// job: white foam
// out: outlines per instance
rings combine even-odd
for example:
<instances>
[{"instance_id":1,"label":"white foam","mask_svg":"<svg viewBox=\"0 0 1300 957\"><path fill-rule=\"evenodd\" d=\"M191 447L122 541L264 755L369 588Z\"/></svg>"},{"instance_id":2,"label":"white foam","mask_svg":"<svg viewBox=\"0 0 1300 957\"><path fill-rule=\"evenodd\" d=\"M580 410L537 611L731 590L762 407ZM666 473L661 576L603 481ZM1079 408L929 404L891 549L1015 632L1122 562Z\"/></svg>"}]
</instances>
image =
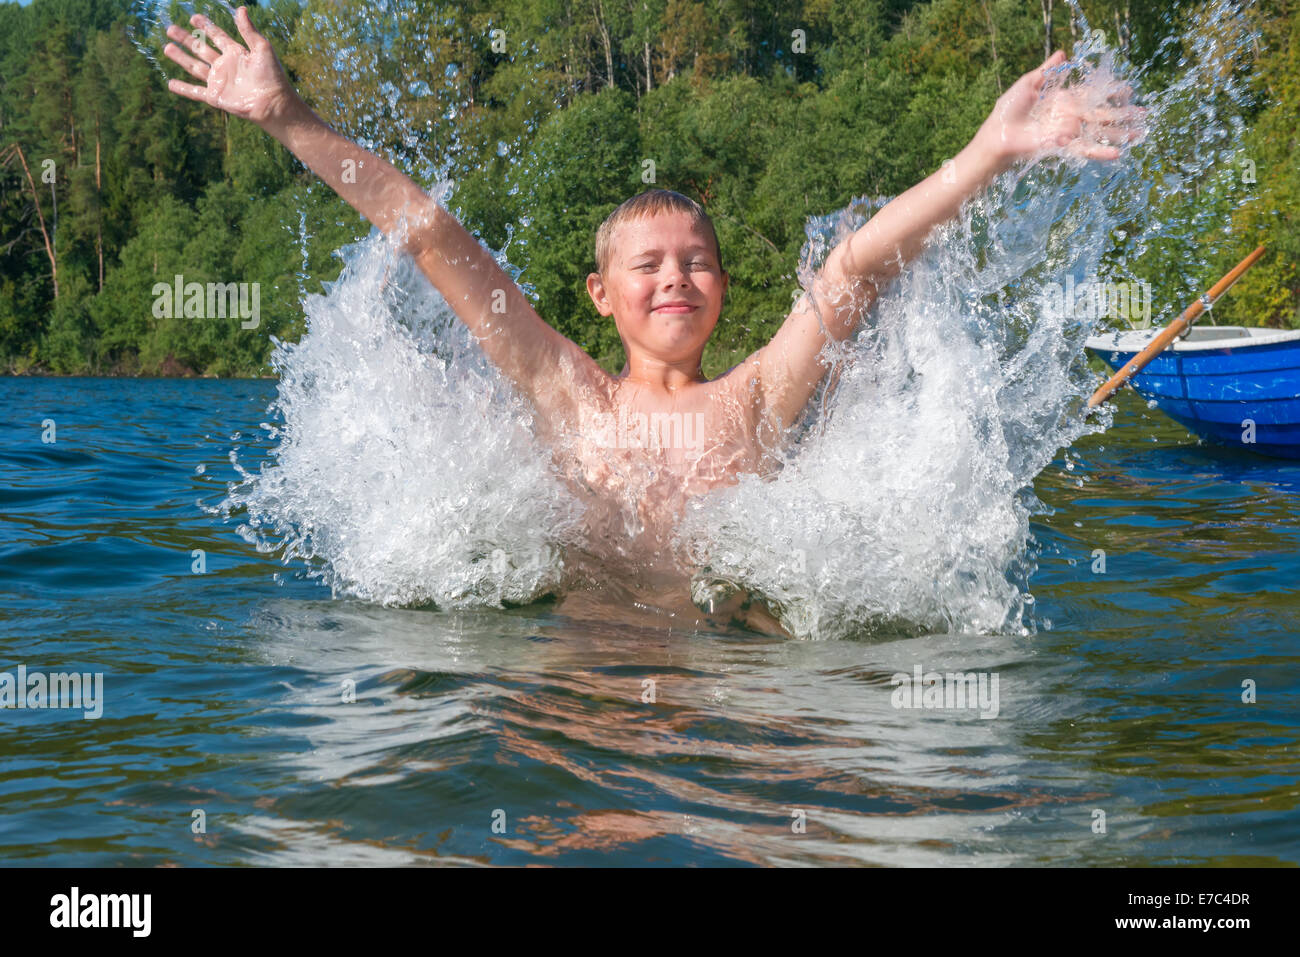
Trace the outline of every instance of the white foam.
<instances>
[{"instance_id":1,"label":"white foam","mask_svg":"<svg viewBox=\"0 0 1300 957\"><path fill-rule=\"evenodd\" d=\"M272 362L281 376L275 408L282 419L273 458L229 495L224 508L248 510L241 533L264 551L280 551L285 562L304 558L337 592L387 604L433 602L445 607L529 601L558 588L563 572L562 543L580 517L580 507L555 476L546 453L533 436L530 412L486 360L447 306L405 256L395 256L386 242L376 234L346 252L346 270L325 295L305 299L309 330L298 344L277 343Z\"/></svg>"},{"instance_id":2,"label":"white foam","mask_svg":"<svg viewBox=\"0 0 1300 957\"><path fill-rule=\"evenodd\" d=\"M1199 240L1202 262L1218 250L1203 239L1213 209L1182 206L1178 221L1173 214L1189 163L1201 171L1229 166L1240 142L1225 119L1240 102L1243 88L1216 68L1245 51L1249 34L1231 4L1220 3L1216 40L1196 41L1177 81L1145 100L1148 137L1117 162L1087 163L1059 149L1003 175L954 221L937 231L925 254L888 289L853 338L831 353L839 382L817 400L779 475L767 482L752 476L694 502L680 533L702 570L696 581L733 583L768 597L785 627L797 636L825 638L852 634L933 631L1031 633L1036 629L1027 581L1037 565L1029 518L1045 509L1032 492L1032 481L1063 447L1110 424L1107 411L1086 420L1080 406L1098 383L1081 358L1091 321L1042 310L1046 284L1072 276L1128 280L1132 262L1154 240L1142 231L1152 221L1162 236ZM1076 50L1076 62L1048 78L1047 91L1066 85L1084 102L1101 106L1119 78L1137 82L1137 72L1095 33ZM809 221L799 277L807 289L829 249L866 222L885 200L861 197L843 211Z\"/></svg>"},{"instance_id":3,"label":"white foam","mask_svg":"<svg viewBox=\"0 0 1300 957\"><path fill-rule=\"evenodd\" d=\"M1031 633L1035 628L1027 582L1036 564L1030 517L1043 508L1031 491L1033 479L1064 448L1108 419L1084 420L1079 406L1096 383L1082 361L1088 321L1041 312L1044 285L1067 277L1130 278L1130 265L1154 243L1204 235L1208 213L1194 208L1177 221L1172 212L1190 166L1230 162L1241 130L1226 119L1241 90L1212 67L1244 46L1246 33L1219 29L1227 48L1195 43L1178 81L1145 103L1151 109L1149 138L1116 163L1087 163L1059 154L1006 174L935 237L928 251L883 294L871 317L838 352L834 386L819 396L774 479L751 476L693 501L678 532L699 565L682 576L734 583L768 598L789 630L800 638L924 631ZM533 432L529 410L502 380L422 276L376 236L345 252L346 270L326 295L306 298L308 330L298 345L278 344L272 361L280 373L278 449L260 471L232 489L224 511L247 510L242 534L287 561L304 560L338 592L386 604L486 605L528 601L565 587L565 554L583 543L583 508L563 484ZM1050 79L1049 87L1069 82L1086 97L1103 98L1113 79L1141 76L1095 36L1081 44L1077 63ZM880 203L864 199L833 215L811 219L799 275L806 288L833 242L864 223Z\"/></svg>"}]
</instances>

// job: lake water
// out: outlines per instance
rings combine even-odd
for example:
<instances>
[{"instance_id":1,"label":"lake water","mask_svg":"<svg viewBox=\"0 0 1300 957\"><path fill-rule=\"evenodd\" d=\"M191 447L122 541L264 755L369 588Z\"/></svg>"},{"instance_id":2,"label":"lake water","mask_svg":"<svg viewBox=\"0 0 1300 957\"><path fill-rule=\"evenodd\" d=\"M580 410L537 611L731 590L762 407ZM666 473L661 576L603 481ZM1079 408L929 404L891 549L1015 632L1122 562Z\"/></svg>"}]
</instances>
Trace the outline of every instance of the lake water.
<instances>
[{"instance_id":1,"label":"lake water","mask_svg":"<svg viewBox=\"0 0 1300 957\"><path fill-rule=\"evenodd\" d=\"M273 381L0 379L0 671L103 673L99 718L71 709L0 709L0 862L43 865L378 864L966 864L1123 865L1300 863L1298 728L1300 719L1300 466L1207 447L1127 393L1110 433L1086 437L1039 476L1035 491L1055 512L1032 521L1040 550L1030 635L926 635L895 640L784 641L738 631L682 632L615 605L585 621L557 615L552 604L452 612L333 599L325 586L255 550L197 502L216 503L235 474L228 457L234 444L246 469L268 450L259 427L276 390ZM997 677L996 709L897 707L893 676L916 670Z\"/></svg>"}]
</instances>

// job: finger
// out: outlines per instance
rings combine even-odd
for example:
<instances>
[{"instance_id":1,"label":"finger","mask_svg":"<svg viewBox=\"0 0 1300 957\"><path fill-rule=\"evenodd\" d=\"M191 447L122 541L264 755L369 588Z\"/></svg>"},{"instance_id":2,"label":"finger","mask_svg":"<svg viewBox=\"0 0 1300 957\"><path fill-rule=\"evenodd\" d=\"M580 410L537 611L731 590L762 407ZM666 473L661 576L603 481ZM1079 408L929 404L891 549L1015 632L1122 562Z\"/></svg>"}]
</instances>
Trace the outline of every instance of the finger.
<instances>
[{"instance_id":1,"label":"finger","mask_svg":"<svg viewBox=\"0 0 1300 957\"><path fill-rule=\"evenodd\" d=\"M1113 129L1103 128L1092 132L1091 140L1110 145L1120 145L1142 141L1146 134L1144 130L1136 129Z\"/></svg>"},{"instance_id":2,"label":"finger","mask_svg":"<svg viewBox=\"0 0 1300 957\"><path fill-rule=\"evenodd\" d=\"M1091 145L1108 148L1118 148L1127 144L1138 138L1139 134L1129 133L1117 134L1094 131L1089 131L1089 135L1079 138L1080 142Z\"/></svg>"},{"instance_id":3,"label":"finger","mask_svg":"<svg viewBox=\"0 0 1300 957\"><path fill-rule=\"evenodd\" d=\"M1082 118L1089 128L1103 130L1109 133L1118 134L1141 129L1145 127L1145 117L1142 112L1126 111L1092 110L1084 114Z\"/></svg>"},{"instance_id":4,"label":"finger","mask_svg":"<svg viewBox=\"0 0 1300 957\"><path fill-rule=\"evenodd\" d=\"M1079 139L1083 129L1083 124L1076 116L1060 121L1052 128L1051 137L1057 147L1064 147Z\"/></svg>"},{"instance_id":5,"label":"finger","mask_svg":"<svg viewBox=\"0 0 1300 957\"><path fill-rule=\"evenodd\" d=\"M207 44L202 36L187 32L180 26L173 24L166 31L167 35L179 45L192 53L205 63L211 64L219 58L219 53ZM201 34L200 30L195 32Z\"/></svg>"},{"instance_id":6,"label":"finger","mask_svg":"<svg viewBox=\"0 0 1300 957\"><path fill-rule=\"evenodd\" d=\"M170 79L168 83L168 89L172 92L198 102L207 103L208 92L207 87L186 83L176 79Z\"/></svg>"},{"instance_id":7,"label":"finger","mask_svg":"<svg viewBox=\"0 0 1300 957\"><path fill-rule=\"evenodd\" d=\"M207 17L201 14L196 14L191 17L191 23L200 29L222 53L232 50L243 50L238 42L234 40L223 30Z\"/></svg>"},{"instance_id":8,"label":"finger","mask_svg":"<svg viewBox=\"0 0 1300 957\"><path fill-rule=\"evenodd\" d=\"M1103 111L1095 111L1084 115L1083 119L1090 127L1115 132L1121 132L1144 129L1146 125L1146 118L1145 111L1123 112L1112 114Z\"/></svg>"},{"instance_id":9,"label":"finger","mask_svg":"<svg viewBox=\"0 0 1300 957\"><path fill-rule=\"evenodd\" d=\"M1141 136L1144 132L1141 127L1127 124L1110 124L1102 123L1098 124L1088 123L1087 128L1093 139L1103 139L1107 142L1114 143L1131 141Z\"/></svg>"},{"instance_id":10,"label":"finger","mask_svg":"<svg viewBox=\"0 0 1300 957\"><path fill-rule=\"evenodd\" d=\"M204 62L193 57L186 53L173 43L168 43L163 50L164 55L182 67L191 75L200 80L206 80L211 68Z\"/></svg>"},{"instance_id":11,"label":"finger","mask_svg":"<svg viewBox=\"0 0 1300 957\"><path fill-rule=\"evenodd\" d=\"M1135 107L1116 108L1112 107L1096 107L1087 111L1084 118L1089 122L1107 124L1124 124L1133 122L1141 118L1145 111Z\"/></svg>"},{"instance_id":12,"label":"finger","mask_svg":"<svg viewBox=\"0 0 1300 957\"><path fill-rule=\"evenodd\" d=\"M1123 106L1130 103L1133 92L1132 87L1124 84L1122 87L1111 92L1107 96L1107 101L1115 106Z\"/></svg>"},{"instance_id":13,"label":"finger","mask_svg":"<svg viewBox=\"0 0 1300 957\"><path fill-rule=\"evenodd\" d=\"M1048 71L1052 68L1058 66L1065 61L1065 54L1063 50L1057 50L1047 58L1037 70L1033 71L1029 75L1033 77L1032 81L1035 89L1038 90L1044 85Z\"/></svg>"},{"instance_id":14,"label":"finger","mask_svg":"<svg viewBox=\"0 0 1300 957\"><path fill-rule=\"evenodd\" d=\"M251 21L246 7L240 6L236 13L235 21L241 37L251 50L262 46L268 43L265 37L256 30Z\"/></svg>"},{"instance_id":15,"label":"finger","mask_svg":"<svg viewBox=\"0 0 1300 957\"><path fill-rule=\"evenodd\" d=\"M1069 146L1069 151L1085 159L1096 160L1113 160L1119 158L1121 152L1117 147L1086 144L1082 141L1077 140Z\"/></svg>"}]
</instances>

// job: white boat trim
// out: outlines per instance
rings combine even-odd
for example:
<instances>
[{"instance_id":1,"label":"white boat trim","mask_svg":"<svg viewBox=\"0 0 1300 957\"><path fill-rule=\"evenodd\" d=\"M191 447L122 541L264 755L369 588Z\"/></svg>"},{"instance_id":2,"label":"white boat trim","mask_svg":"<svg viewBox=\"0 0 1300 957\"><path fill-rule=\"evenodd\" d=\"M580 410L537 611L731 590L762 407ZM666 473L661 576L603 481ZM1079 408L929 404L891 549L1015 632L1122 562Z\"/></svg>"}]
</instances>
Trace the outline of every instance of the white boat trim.
<instances>
[{"instance_id":1,"label":"white boat trim","mask_svg":"<svg viewBox=\"0 0 1300 957\"><path fill-rule=\"evenodd\" d=\"M1300 340L1300 330L1282 330L1254 327L1218 326L1193 326L1187 335L1166 347L1166 351L1185 352L1207 351L1225 348L1246 348ZM1086 348L1101 352L1137 353L1147 346L1165 327L1131 330L1118 330L1088 337L1085 343Z\"/></svg>"}]
</instances>

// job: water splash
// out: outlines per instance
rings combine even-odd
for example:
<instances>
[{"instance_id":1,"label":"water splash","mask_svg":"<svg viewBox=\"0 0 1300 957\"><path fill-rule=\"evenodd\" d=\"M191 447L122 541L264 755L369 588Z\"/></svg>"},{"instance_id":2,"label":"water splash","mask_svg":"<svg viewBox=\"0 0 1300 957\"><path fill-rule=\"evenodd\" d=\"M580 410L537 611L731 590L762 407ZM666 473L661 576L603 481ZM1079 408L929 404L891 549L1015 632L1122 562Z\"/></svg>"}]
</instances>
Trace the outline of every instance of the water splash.
<instances>
[{"instance_id":1,"label":"water splash","mask_svg":"<svg viewBox=\"0 0 1300 957\"><path fill-rule=\"evenodd\" d=\"M228 518L243 511L239 533L262 552L279 552L285 564L301 559L337 593L391 605L432 602L444 607L529 602L559 588L564 574L563 546L573 535L582 510L555 475L534 436L531 413L488 362L467 331L407 257L398 257L378 233L344 252L345 270L325 294L304 299L309 331L297 344L277 341L271 363L280 375L278 396L269 411L279 414L281 426L263 425L280 444L256 474L242 469L234 452L230 459L244 479L214 511Z\"/></svg>"},{"instance_id":2,"label":"water splash","mask_svg":"<svg viewBox=\"0 0 1300 957\"><path fill-rule=\"evenodd\" d=\"M1097 383L1081 359L1090 321L1042 309L1048 285L1073 277L1101 282L1131 279L1157 243L1180 253L1193 246L1161 311L1164 319L1196 295L1202 269L1228 241L1217 221L1223 210L1185 202L1189 181L1218 186L1240 147L1239 111L1249 95L1240 69L1251 35L1234 4L1216 3L1201 24L1217 26L1189 35L1177 78L1163 90L1134 98L1146 110L1146 138L1114 163L1089 163L1052 151L1002 176L958 218L938 231L926 253L883 293L870 319L830 357L834 369L775 480L744 476L738 485L694 502L680 533L702 570L695 584L736 585L766 596L786 628L801 638L932 630L1031 634L1037 627L1027 583L1037 565L1030 516L1045 511L1030 484L1061 448L1110 424L1108 409L1089 421L1078 410ZM1117 80L1141 89L1142 74L1082 22L1084 37L1072 61L1052 73L1043 92L1067 88L1089 105L1104 105ZM861 198L834 215L809 220L799 276L806 289L829 250L862 225L885 201Z\"/></svg>"},{"instance_id":3,"label":"water splash","mask_svg":"<svg viewBox=\"0 0 1300 957\"><path fill-rule=\"evenodd\" d=\"M1042 310L1045 288L1066 279L1130 278L1164 254L1183 267L1162 316L1177 312L1226 238L1217 226L1224 203L1238 203L1222 183L1241 143L1239 113L1249 94L1241 70L1250 35L1234 5L1223 0L1209 8L1219 26L1170 37L1184 48L1172 81L1137 98L1148 109L1147 138L1113 163L1089 163L1051 152L1004 175L935 236L926 253L883 293L870 318L833 356L834 369L773 477L741 476L738 483L692 500L680 526L678 543L698 565L696 583L743 588L766 599L792 635L817 638L934 631L1028 634L1037 629L1028 582L1037 564L1030 517L1045 510L1031 484L1062 447L1108 425L1108 411L1086 420L1079 409L1095 383L1081 357L1090 322ZM274 461L230 491L222 513L247 512L241 534L287 561L304 560L339 592L389 604L432 602L448 606L527 601L566 588L568 556L586 549L583 507L566 488L536 437L528 409L501 379L424 278L376 236L345 252L346 270L325 296L307 297L308 332L297 345L278 343L272 362L281 376ZM1082 21L1084 40L1048 83L1102 101L1118 79L1142 91L1146 68L1133 66ZM884 201L862 198L836 214L809 219L799 276L805 289L833 245L868 220ZM1217 200L1202 206L1185 201L1190 183ZM387 117L397 111L412 93L390 88ZM452 188L442 166L435 192L444 200Z\"/></svg>"},{"instance_id":4,"label":"water splash","mask_svg":"<svg viewBox=\"0 0 1300 957\"><path fill-rule=\"evenodd\" d=\"M302 74L300 92L326 108L331 126L364 148L384 155L419 182L432 186L445 180L466 149L457 125L438 122L448 113L459 114L467 105L466 79L459 76L459 69L435 54L409 26L421 15L413 0L342 0L325 4L309 4L299 12L284 4L252 9L253 23L270 38L283 65ZM223 0L210 3L134 0L126 31L131 42L163 75L191 79L162 55L167 28L174 24L191 34L200 33L189 22L193 13L205 14L242 44L234 19L237 6ZM404 76L403 88L379 77ZM296 40L286 48L279 40L288 36Z\"/></svg>"},{"instance_id":5,"label":"water splash","mask_svg":"<svg viewBox=\"0 0 1300 957\"><path fill-rule=\"evenodd\" d=\"M144 56L165 76L170 74L161 53L163 47L168 41L165 30L172 25L178 25L188 33L197 33L190 23L190 16L199 13L211 16L214 7L221 7L233 21L237 8L224 0L217 0L210 4L198 4L191 2L169 2L165 0L133 0L130 18L127 23L126 30L128 38L135 48Z\"/></svg>"}]
</instances>

